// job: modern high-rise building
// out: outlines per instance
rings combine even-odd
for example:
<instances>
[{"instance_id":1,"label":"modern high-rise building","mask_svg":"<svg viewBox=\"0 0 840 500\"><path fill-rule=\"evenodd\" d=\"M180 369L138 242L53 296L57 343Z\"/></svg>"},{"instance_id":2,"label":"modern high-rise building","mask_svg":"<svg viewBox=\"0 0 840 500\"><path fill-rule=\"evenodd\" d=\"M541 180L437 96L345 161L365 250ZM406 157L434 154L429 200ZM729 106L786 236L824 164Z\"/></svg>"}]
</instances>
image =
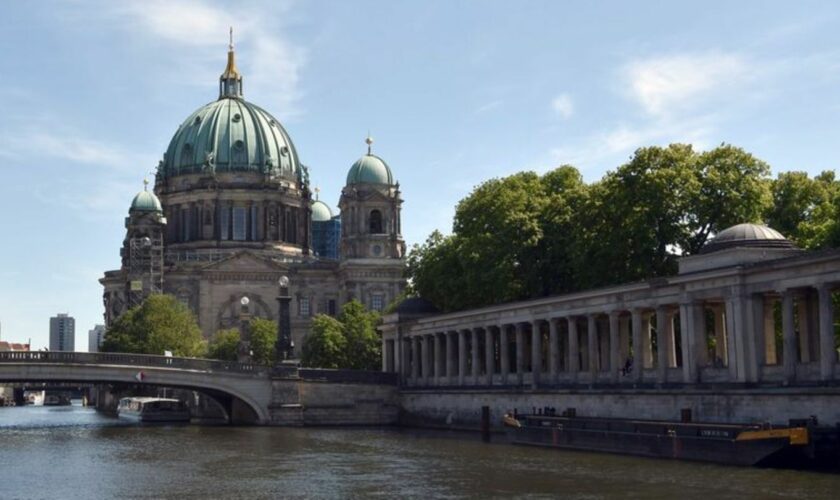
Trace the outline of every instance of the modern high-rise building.
<instances>
[{"instance_id":1,"label":"modern high-rise building","mask_svg":"<svg viewBox=\"0 0 840 500\"><path fill-rule=\"evenodd\" d=\"M60 313L56 316L50 318L50 340L49 347L51 351L75 351L75 319L64 313Z\"/></svg>"},{"instance_id":2,"label":"modern high-rise building","mask_svg":"<svg viewBox=\"0 0 840 500\"><path fill-rule=\"evenodd\" d=\"M104 338L105 332L105 325L95 325L93 329L89 330L88 335L88 352L94 353L98 352Z\"/></svg>"}]
</instances>

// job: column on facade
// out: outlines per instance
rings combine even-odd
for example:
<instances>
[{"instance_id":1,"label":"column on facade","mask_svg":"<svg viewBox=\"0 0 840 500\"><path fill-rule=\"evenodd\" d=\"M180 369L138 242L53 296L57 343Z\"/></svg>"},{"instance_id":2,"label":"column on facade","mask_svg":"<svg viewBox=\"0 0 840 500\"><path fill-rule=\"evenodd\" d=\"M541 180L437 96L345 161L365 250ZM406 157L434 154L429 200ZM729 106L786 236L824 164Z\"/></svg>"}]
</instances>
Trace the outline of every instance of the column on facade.
<instances>
[{"instance_id":1,"label":"column on facade","mask_svg":"<svg viewBox=\"0 0 840 500\"><path fill-rule=\"evenodd\" d=\"M715 359L713 364L717 369L728 365L727 340L726 342L727 332L725 331L724 314L724 309L722 305L718 304L712 307L713 319L713 324L715 340Z\"/></svg>"},{"instance_id":2,"label":"column on facade","mask_svg":"<svg viewBox=\"0 0 840 500\"><path fill-rule=\"evenodd\" d=\"M673 325L671 313L668 307L660 305L656 309L657 341L657 379L659 383L667 382L667 373L669 365L669 353L673 339Z\"/></svg>"},{"instance_id":3,"label":"column on facade","mask_svg":"<svg viewBox=\"0 0 840 500\"><path fill-rule=\"evenodd\" d=\"M389 346L388 342L383 335L381 342L381 350L382 354L381 363L381 372L389 372L388 367L390 355L389 350Z\"/></svg>"},{"instance_id":4,"label":"column on facade","mask_svg":"<svg viewBox=\"0 0 840 500\"><path fill-rule=\"evenodd\" d=\"M784 290L782 293L782 319L783 341L783 358L784 374L786 382L791 382L795 379L795 375L797 360L797 348L796 341L793 309L794 305L794 295L792 290Z\"/></svg>"},{"instance_id":5,"label":"column on facade","mask_svg":"<svg viewBox=\"0 0 840 500\"><path fill-rule=\"evenodd\" d=\"M509 343L509 336L508 325L503 324L499 326L500 366L501 381L502 385L506 385L509 381L510 366Z\"/></svg>"},{"instance_id":6,"label":"column on facade","mask_svg":"<svg viewBox=\"0 0 840 500\"><path fill-rule=\"evenodd\" d=\"M620 374L618 367L619 367L620 350L619 345L619 323L620 311L611 311L609 314L609 351L610 355L609 360L609 364L610 380L614 383L618 383Z\"/></svg>"},{"instance_id":7,"label":"column on facade","mask_svg":"<svg viewBox=\"0 0 840 500\"><path fill-rule=\"evenodd\" d=\"M525 352L524 325L520 322L515 323L515 335L516 357L516 377L517 385L522 385L523 381L525 360Z\"/></svg>"},{"instance_id":8,"label":"column on facade","mask_svg":"<svg viewBox=\"0 0 840 500\"><path fill-rule=\"evenodd\" d=\"M541 320L532 320L531 325L531 361L532 383L532 387L536 388L539 383L542 370L542 338L540 326Z\"/></svg>"},{"instance_id":9,"label":"column on facade","mask_svg":"<svg viewBox=\"0 0 840 500\"><path fill-rule=\"evenodd\" d=\"M445 360L443 352L444 350L440 336L437 332L432 335L434 358L434 378L436 384L440 384L444 375L445 364Z\"/></svg>"},{"instance_id":10,"label":"column on facade","mask_svg":"<svg viewBox=\"0 0 840 500\"><path fill-rule=\"evenodd\" d=\"M636 308L631 311L633 354L633 360L631 372L631 377L633 381L638 383L642 381L644 366L644 349L643 322L644 310Z\"/></svg>"},{"instance_id":11,"label":"column on facade","mask_svg":"<svg viewBox=\"0 0 840 500\"><path fill-rule=\"evenodd\" d=\"M405 337L401 340L402 360L402 370L403 380L408 381L411 377L412 372L411 341L411 337Z\"/></svg>"},{"instance_id":12,"label":"column on facade","mask_svg":"<svg viewBox=\"0 0 840 500\"><path fill-rule=\"evenodd\" d=\"M700 361L700 355L698 351L702 351L702 337L704 321L703 314L702 303L694 302L680 303L680 332L682 351L683 383L695 383L698 379L698 365Z\"/></svg>"},{"instance_id":13,"label":"column on facade","mask_svg":"<svg viewBox=\"0 0 840 500\"><path fill-rule=\"evenodd\" d=\"M494 337L491 325L484 326L485 366L486 385L493 385L493 377L495 370L495 346Z\"/></svg>"},{"instance_id":14,"label":"column on facade","mask_svg":"<svg viewBox=\"0 0 840 500\"><path fill-rule=\"evenodd\" d=\"M479 328L471 328L471 369L472 383L476 385L479 383L480 369L479 342Z\"/></svg>"},{"instance_id":15,"label":"column on facade","mask_svg":"<svg viewBox=\"0 0 840 500\"><path fill-rule=\"evenodd\" d=\"M810 353L812 347L810 342L811 330L809 323L808 296L806 292L802 291L795 296L796 317L798 330L798 344L800 360L803 364L812 361Z\"/></svg>"},{"instance_id":16,"label":"column on facade","mask_svg":"<svg viewBox=\"0 0 840 500\"><path fill-rule=\"evenodd\" d=\"M415 385L419 382L420 372L420 353L421 349L420 344L420 337L415 335L412 339L412 368L411 375L412 381Z\"/></svg>"},{"instance_id":17,"label":"column on facade","mask_svg":"<svg viewBox=\"0 0 840 500\"><path fill-rule=\"evenodd\" d=\"M631 316L622 313L619 317L619 329L618 333L619 351L619 363L616 368L621 371L631 356ZM626 376L622 380L627 380L630 378Z\"/></svg>"},{"instance_id":18,"label":"column on facade","mask_svg":"<svg viewBox=\"0 0 840 500\"><path fill-rule=\"evenodd\" d=\"M763 301L763 330L764 340L763 344L764 360L764 364L771 365L778 365L779 359L776 346L775 327L774 306L776 301L775 297L765 295Z\"/></svg>"},{"instance_id":19,"label":"column on facade","mask_svg":"<svg viewBox=\"0 0 840 500\"><path fill-rule=\"evenodd\" d=\"M457 341L456 332L448 331L443 333L446 341L446 376L449 384L453 384L455 380L457 364L457 354L456 343Z\"/></svg>"},{"instance_id":20,"label":"column on facade","mask_svg":"<svg viewBox=\"0 0 840 500\"><path fill-rule=\"evenodd\" d=\"M823 284L818 287L818 302L819 312L818 316L819 326L820 352L820 376L821 380L832 380L834 377L835 366L837 361L837 352L835 347L834 324L834 311L832 297L832 290L829 284Z\"/></svg>"},{"instance_id":21,"label":"column on facade","mask_svg":"<svg viewBox=\"0 0 840 500\"><path fill-rule=\"evenodd\" d=\"M430 361L428 335L422 335L417 337L420 343L421 362L420 369L420 377L424 384L428 384L430 379L429 375Z\"/></svg>"},{"instance_id":22,"label":"column on facade","mask_svg":"<svg viewBox=\"0 0 840 500\"><path fill-rule=\"evenodd\" d=\"M597 373L599 369L597 318L597 314L589 314L587 317L587 347L588 358L587 367L592 377L591 381L594 383L597 379Z\"/></svg>"},{"instance_id":23,"label":"column on facade","mask_svg":"<svg viewBox=\"0 0 840 500\"><path fill-rule=\"evenodd\" d=\"M647 313L647 312L642 315L642 352L643 364L642 362L643 369L653 369L655 365L655 361L653 355L653 343L652 334L651 317L653 313Z\"/></svg>"},{"instance_id":24,"label":"column on facade","mask_svg":"<svg viewBox=\"0 0 840 500\"><path fill-rule=\"evenodd\" d=\"M553 318L548 320L549 328L549 368L550 384L558 384L560 361L559 336L557 320Z\"/></svg>"},{"instance_id":25,"label":"column on facade","mask_svg":"<svg viewBox=\"0 0 840 500\"><path fill-rule=\"evenodd\" d=\"M576 318L572 316L567 317L568 333L568 367L571 382L575 382L580 368L580 359L579 336Z\"/></svg>"},{"instance_id":26,"label":"column on facade","mask_svg":"<svg viewBox=\"0 0 840 500\"><path fill-rule=\"evenodd\" d=\"M467 368L467 345L466 330L458 330L457 334L458 336L458 384L462 386L465 384L465 380Z\"/></svg>"}]
</instances>

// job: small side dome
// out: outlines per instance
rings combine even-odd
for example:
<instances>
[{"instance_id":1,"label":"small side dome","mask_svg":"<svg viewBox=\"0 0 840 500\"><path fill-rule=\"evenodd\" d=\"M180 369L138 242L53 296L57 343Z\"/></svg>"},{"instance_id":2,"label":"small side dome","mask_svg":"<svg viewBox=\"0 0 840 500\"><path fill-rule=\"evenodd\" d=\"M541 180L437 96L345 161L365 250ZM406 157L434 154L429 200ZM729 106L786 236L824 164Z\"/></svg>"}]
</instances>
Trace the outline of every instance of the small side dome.
<instances>
[{"instance_id":1,"label":"small side dome","mask_svg":"<svg viewBox=\"0 0 840 500\"><path fill-rule=\"evenodd\" d=\"M129 212L157 212L162 213L163 211L162 206L158 198L154 193L145 190L138 193L133 200Z\"/></svg>"},{"instance_id":2,"label":"small side dome","mask_svg":"<svg viewBox=\"0 0 840 500\"><path fill-rule=\"evenodd\" d=\"M360 184L373 184L394 185L393 177L390 169L384 160L377 156L369 153L362 157L353 164L350 169L347 176L347 185Z\"/></svg>"},{"instance_id":3,"label":"small side dome","mask_svg":"<svg viewBox=\"0 0 840 500\"><path fill-rule=\"evenodd\" d=\"M793 249L797 247L777 231L765 225L747 223L743 223L727 228L719 233L702 248L701 253L710 253L728 248L739 247L768 248L782 248Z\"/></svg>"},{"instance_id":4,"label":"small side dome","mask_svg":"<svg viewBox=\"0 0 840 500\"><path fill-rule=\"evenodd\" d=\"M319 200L314 200L311 205L312 215L312 221L315 222L330 221L333 217L332 211L327 204Z\"/></svg>"}]
</instances>

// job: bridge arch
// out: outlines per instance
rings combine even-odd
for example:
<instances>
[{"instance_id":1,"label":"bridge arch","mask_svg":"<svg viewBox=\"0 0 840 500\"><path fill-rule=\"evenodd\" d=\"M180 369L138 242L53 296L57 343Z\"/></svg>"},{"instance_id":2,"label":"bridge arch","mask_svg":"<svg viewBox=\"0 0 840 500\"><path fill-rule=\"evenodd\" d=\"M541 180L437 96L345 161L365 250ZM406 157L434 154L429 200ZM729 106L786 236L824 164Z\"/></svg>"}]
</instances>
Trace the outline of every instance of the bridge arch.
<instances>
[{"instance_id":1,"label":"bridge arch","mask_svg":"<svg viewBox=\"0 0 840 500\"><path fill-rule=\"evenodd\" d=\"M266 424L270 422L268 407L271 400L271 382L266 367L244 363L133 354L56 352L0 352L0 382L38 382L111 383L174 387L205 392L212 397L213 393L226 395L239 400L256 415L256 424Z\"/></svg>"}]
</instances>

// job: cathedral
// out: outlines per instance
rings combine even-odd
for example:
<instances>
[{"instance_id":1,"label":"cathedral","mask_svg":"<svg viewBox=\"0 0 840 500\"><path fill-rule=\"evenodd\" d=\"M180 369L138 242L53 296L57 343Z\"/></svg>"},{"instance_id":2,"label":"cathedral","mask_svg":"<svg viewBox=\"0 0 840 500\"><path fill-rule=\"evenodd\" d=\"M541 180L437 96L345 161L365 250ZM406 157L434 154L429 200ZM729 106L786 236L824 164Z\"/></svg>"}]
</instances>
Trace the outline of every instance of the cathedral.
<instances>
[{"instance_id":1,"label":"cathedral","mask_svg":"<svg viewBox=\"0 0 840 500\"><path fill-rule=\"evenodd\" d=\"M173 294L194 312L205 337L238 325L243 316L277 320L278 280L287 275L291 300L292 339L298 347L314 314L336 315L344 303L356 299L372 310L381 311L403 291L404 285L405 244L401 234L401 192L386 161L371 153L372 138L367 139L367 153L350 166L340 197L338 216L310 188L309 174L285 128L270 113L243 98L243 78L236 66L232 42L225 69L220 78L218 99L197 109L179 126L157 168L153 190L147 186L134 197L125 220L126 233L121 250L121 269L105 272L102 282L106 325L153 293Z\"/></svg>"}]
</instances>

